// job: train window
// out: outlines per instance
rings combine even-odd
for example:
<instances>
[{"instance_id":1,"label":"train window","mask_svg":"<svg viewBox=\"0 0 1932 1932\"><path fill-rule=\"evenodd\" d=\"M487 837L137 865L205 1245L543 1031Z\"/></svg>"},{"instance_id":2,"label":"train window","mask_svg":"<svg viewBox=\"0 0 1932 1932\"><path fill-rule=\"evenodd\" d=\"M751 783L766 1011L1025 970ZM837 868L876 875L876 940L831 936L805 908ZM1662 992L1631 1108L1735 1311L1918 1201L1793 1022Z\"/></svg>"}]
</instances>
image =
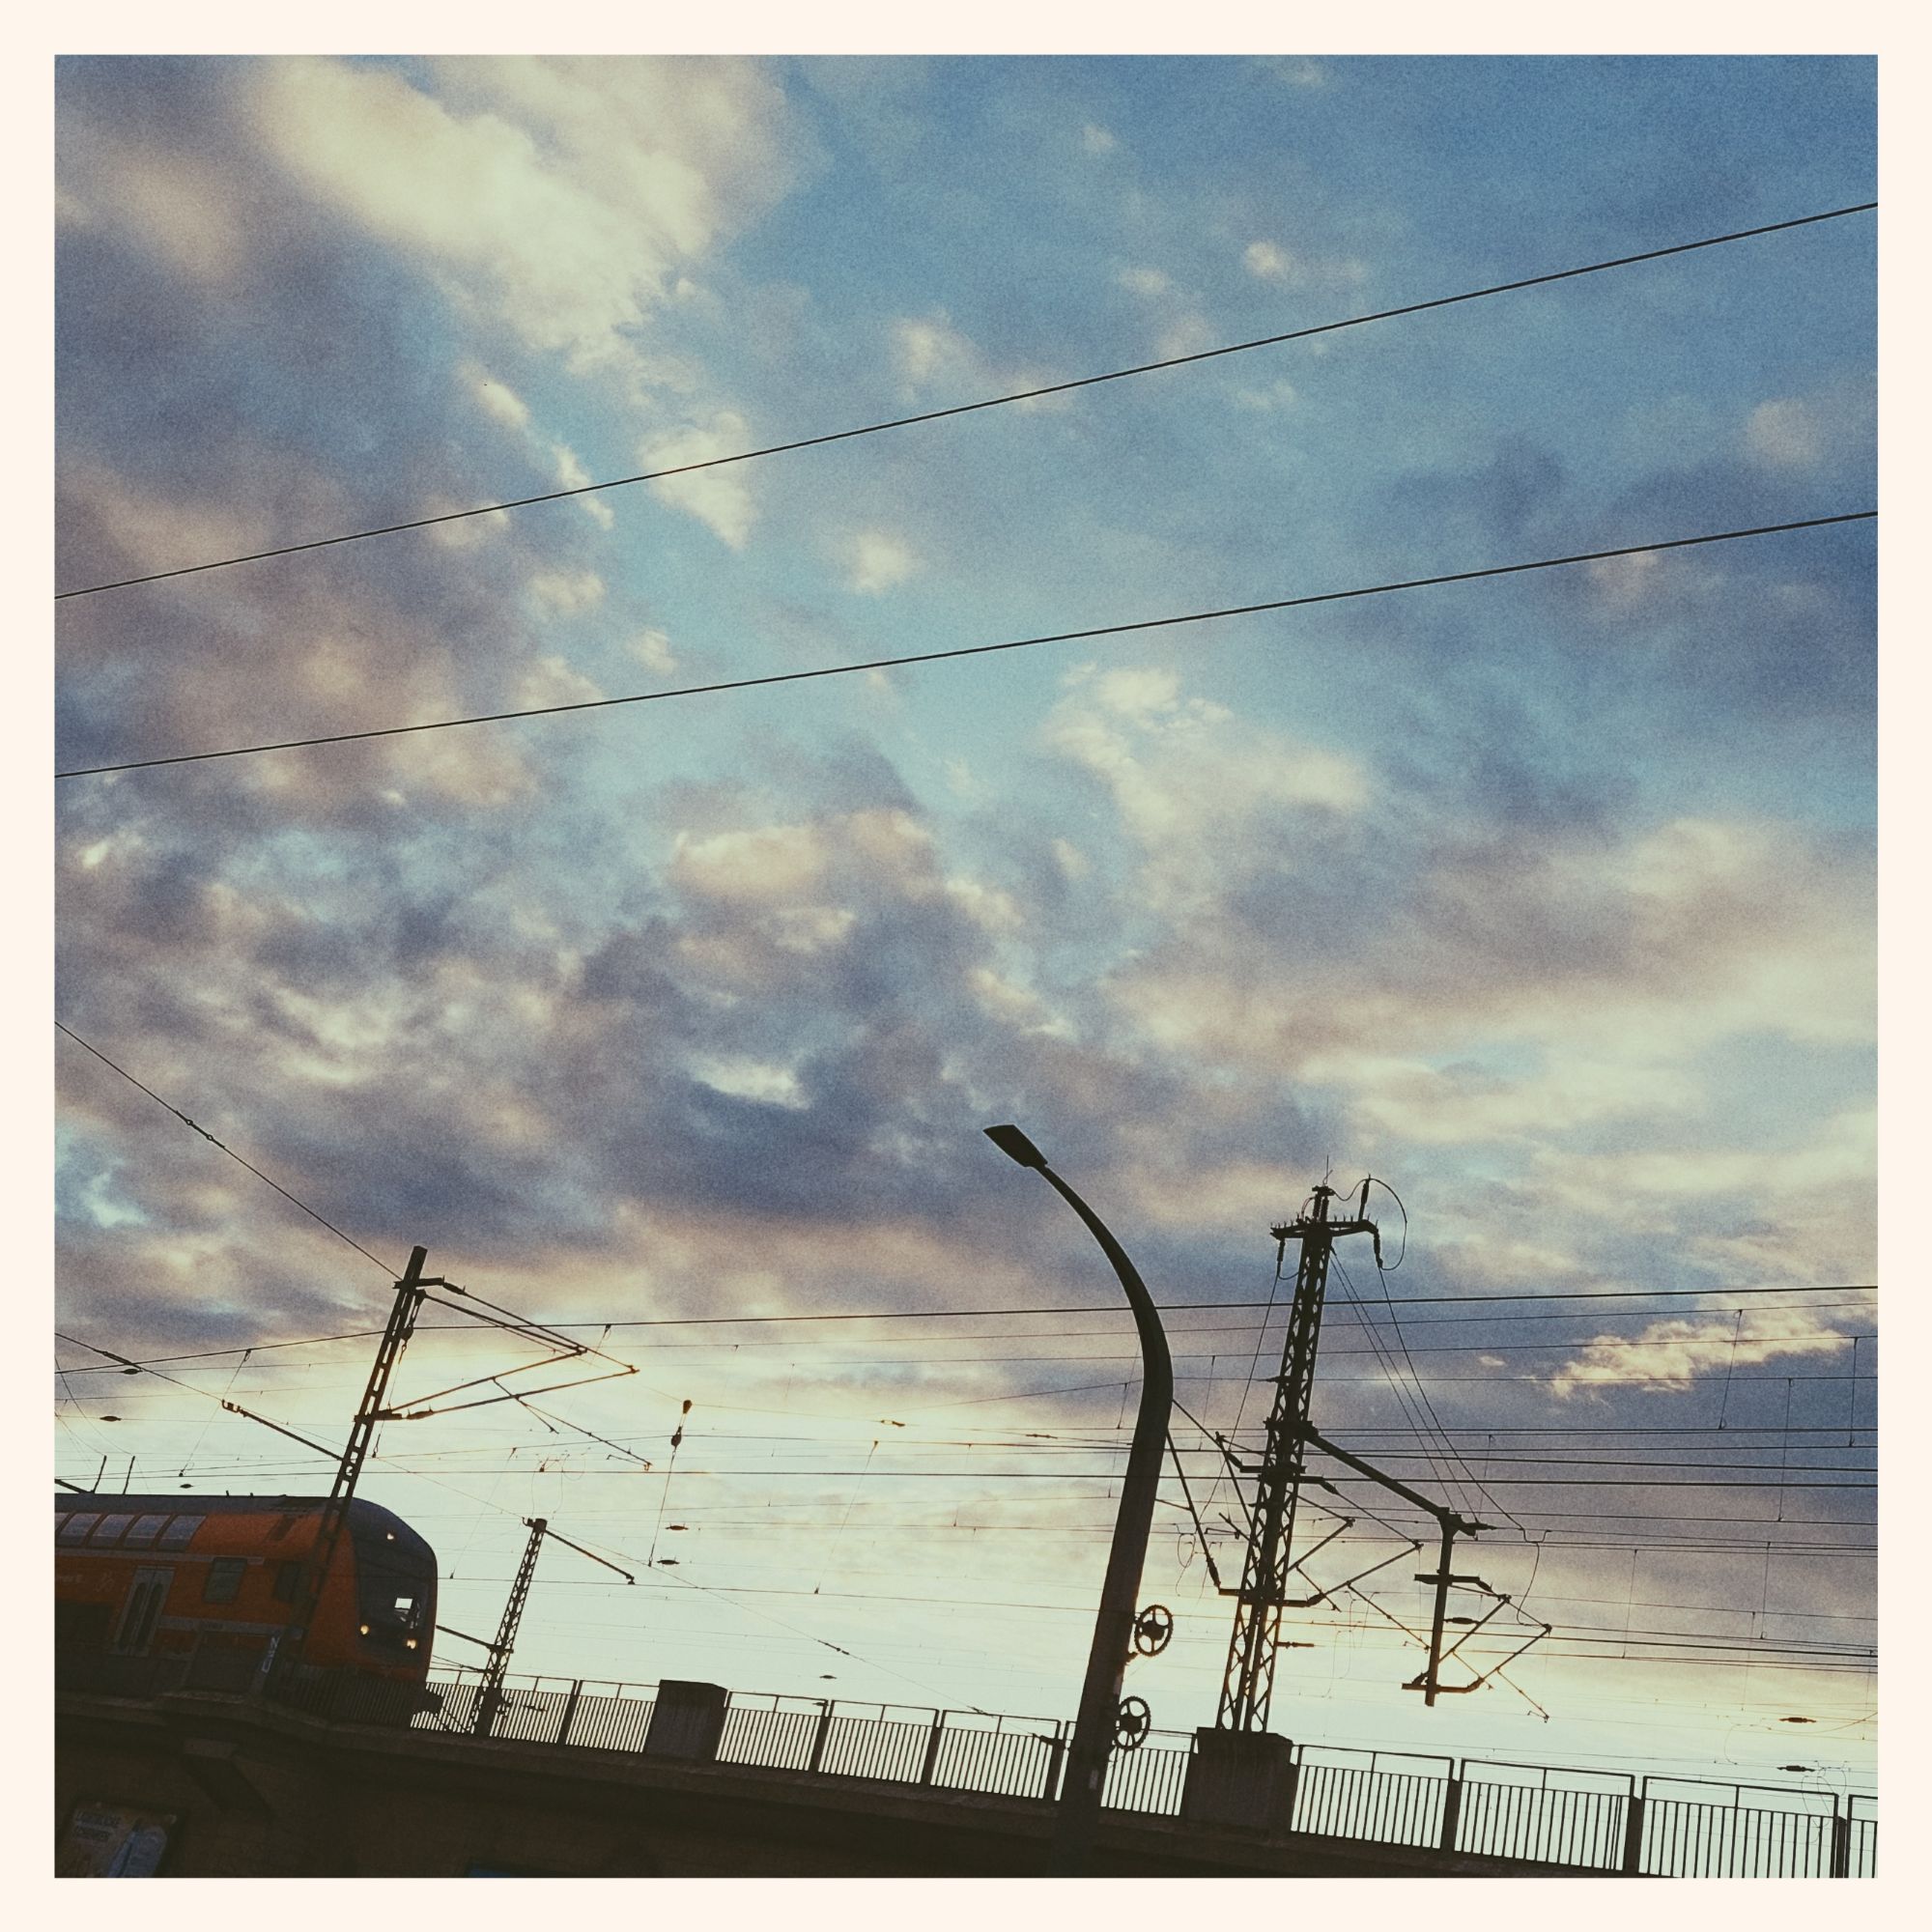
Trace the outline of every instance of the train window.
<instances>
[{"instance_id":1,"label":"train window","mask_svg":"<svg viewBox=\"0 0 1932 1932\"><path fill-rule=\"evenodd\" d=\"M61 1543L73 1544L83 1541L89 1531L99 1520L99 1513L71 1513L62 1520L58 1533L58 1539Z\"/></svg>"},{"instance_id":2,"label":"train window","mask_svg":"<svg viewBox=\"0 0 1932 1932\"><path fill-rule=\"evenodd\" d=\"M246 1566L246 1560L239 1557L215 1558L210 1565L204 1584L203 1601L210 1603L229 1603L236 1599Z\"/></svg>"},{"instance_id":3,"label":"train window","mask_svg":"<svg viewBox=\"0 0 1932 1932\"><path fill-rule=\"evenodd\" d=\"M176 1516L161 1534L158 1547L165 1549L177 1549L185 1548L206 1520L203 1516Z\"/></svg>"},{"instance_id":4,"label":"train window","mask_svg":"<svg viewBox=\"0 0 1932 1932\"><path fill-rule=\"evenodd\" d=\"M278 1601L290 1602L295 1599L302 1566L299 1559L282 1561L277 1564L272 1595Z\"/></svg>"},{"instance_id":5,"label":"train window","mask_svg":"<svg viewBox=\"0 0 1932 1932\"><path fill-rule=\"evenodd\" d=\"M116 1650L142 1655L146 1650L166 1599L173 1573L169 1569L143 1569L136 1571L114 1643Z\"/></svg>"},{"instance_id":6,"label":"train window","mask_svg":"<svg viewBox=\"0 0 1932 1932\"><path fill-rule=\"evenodd\" d=\"M146 1547L154 1544L158 1537L169 1519L164 1513L138 1517L125 1538L126 1547Z\"/></svg>"},{"instance_id":7,"label":"train window","mask_svg":"<svg viewBox=\"0 0 1932 1932\"><path fill-rule=\"evenodd\" d=\"M102 1545L117 1542L135 1519L131 1514L108 1514L100 1518L89 1540L92 1545Z\"/></svg>"}]
</instances>

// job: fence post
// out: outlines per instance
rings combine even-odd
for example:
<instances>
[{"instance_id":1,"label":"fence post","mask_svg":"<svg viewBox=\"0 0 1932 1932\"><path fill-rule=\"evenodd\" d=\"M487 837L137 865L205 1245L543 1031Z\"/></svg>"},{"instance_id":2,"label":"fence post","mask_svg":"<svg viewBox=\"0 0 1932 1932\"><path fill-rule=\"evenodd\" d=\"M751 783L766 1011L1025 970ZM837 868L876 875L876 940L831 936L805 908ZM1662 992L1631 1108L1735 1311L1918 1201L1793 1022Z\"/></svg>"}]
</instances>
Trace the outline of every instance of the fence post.
<instances>
[{"instance_id":1,"label":"fence post","mask_svg":"<svg viewBox=\"0 0 1932 1932\"><path fill-rule=\"evenodd\" d=\"M809 1775L819 1773L833 1715L833 1700L821 1699L821 1710L814 1736L807 1771Z\"/></svg>"},{"instance_id":2,"label":"fence post","mask_svg":"<svg viewBox=\"0 0 1932 1932\"><path fill-rule=\"evenodd\" d=\"M936 1711L928 1739L919 1782L923 1786L930 1786L939 1750L946 1711Z\"/></svg>"},{"instance_id":3,"label":"fence post","mask_svg":"<svg viewBox=\"0 0 1932 1932\"><path fill-rule=\"evenodd\" d=\"M1067 1743L1065 1734L1066 1719L1056 1720L1055 1732L1050 1738L1041 1733L1041 1742L1046 1746L1047 1761L1041 1797L1048 1804L1057 1802L1062 1769Z\"/></svg>"},{"instance_id":4,"label":"fence post","mask_svg":"<svg viewBox=\"0 0 1932 1932\"><path fill-rule=\"evenodd\" d=\"M1438 1848L1444 1853L1454 1853L1457 1849L1463 1783L1463 1767L1453 1762L1451 1772L1446 1781Z\"/></svg>"},{"instance_id":5,"label":"fence post","mask_svg":"<svg viewBox=\"0 0 1932 1932\"><path fill-rule=\"evenodd\" d=\"M1834 1795L1831 1838L1830 1877L1843 1878L1850 1877L1851 1819L1848 1814L1840 1812L1837 1800Z\"/></svg>"},{"instance_id":6,"label":"fence post","mask_svg":"<svg viewBox=\"0 0 1932 1932\"><path fill-rule=\"evenodd\" d=\"M1645 1777L1641 1786L1634 1788L1627 1800L1627 1807L1621 1871L1623 1875L1640 1875L1648 1781Z\"/></svg>"},{"instance_id":7,"label":"fence post","mask_svg":"<svg viewBox=\"0 0 1932 1932\"><path fill-rule=\"evenodd\" d=\"M559 1726L559 1730L555 1742L559 1746L566 1744L568 1733L582 1693L582 1680L573 1680Z\"/></svg>"}]
</instances>

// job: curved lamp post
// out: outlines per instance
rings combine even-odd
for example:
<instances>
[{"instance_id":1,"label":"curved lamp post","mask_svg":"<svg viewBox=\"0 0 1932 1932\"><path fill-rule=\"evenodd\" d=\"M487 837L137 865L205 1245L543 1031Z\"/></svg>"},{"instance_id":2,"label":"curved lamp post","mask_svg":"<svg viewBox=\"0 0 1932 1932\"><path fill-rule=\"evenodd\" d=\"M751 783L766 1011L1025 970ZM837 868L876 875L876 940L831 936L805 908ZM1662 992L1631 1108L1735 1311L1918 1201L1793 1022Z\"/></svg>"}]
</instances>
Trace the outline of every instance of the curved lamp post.
<instances>
[{"instance_id":1,"label":"curved lamp post","mask_svg":"<svg viewBox=\"0 0 1932 1932\"><path fill-rule=\"evenodd\" d=\"M1139 1333L1144 1366L1142 1394L1073 1735L1059 1802L1058 1825L1048 1869L1052 1876L1080 1876L1098 1819L1124 1669L1131 1652L1136 1603L1151 1528L1172 1404L1173 1378L1170 1351L1156 1310L1140 1276L1113 1235L1017 1126L1007 1123L983 1129L989 1139L1016 1163L1038 1172L1077 1213L1111 1263L1127 1296Z\"/></svg>"}]
</instances>

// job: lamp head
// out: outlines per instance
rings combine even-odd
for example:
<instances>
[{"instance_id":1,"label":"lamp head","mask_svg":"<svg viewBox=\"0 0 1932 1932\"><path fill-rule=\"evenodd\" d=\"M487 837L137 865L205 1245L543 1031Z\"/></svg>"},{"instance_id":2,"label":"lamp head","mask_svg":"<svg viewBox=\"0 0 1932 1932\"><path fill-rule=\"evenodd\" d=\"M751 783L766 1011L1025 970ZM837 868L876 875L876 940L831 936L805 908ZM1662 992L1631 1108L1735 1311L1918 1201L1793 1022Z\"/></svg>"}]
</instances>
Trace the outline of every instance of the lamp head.
<instances>
[{"instance_id":1,"label":"lamp head","mask_svg":"<svg viewBox=\"0 0 1932 1932\"><path fill-rule=\"evenodd\" d=\"M987 1138L1012 1160L1024 1167L1044 1171L1048 1164L1045 1157L1023 1132L1016 1125L1006 1123L987 1127L983 1130Z\"/></svg>"}]
</instances>

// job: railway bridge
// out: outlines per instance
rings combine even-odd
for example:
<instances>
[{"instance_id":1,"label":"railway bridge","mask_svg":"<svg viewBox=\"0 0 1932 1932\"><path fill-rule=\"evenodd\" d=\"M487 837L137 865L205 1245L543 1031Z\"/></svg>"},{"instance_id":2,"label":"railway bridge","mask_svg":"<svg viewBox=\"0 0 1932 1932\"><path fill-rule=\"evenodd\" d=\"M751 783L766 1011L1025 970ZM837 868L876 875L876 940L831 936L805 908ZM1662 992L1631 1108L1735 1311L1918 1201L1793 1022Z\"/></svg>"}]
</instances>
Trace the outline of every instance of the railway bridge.
<instances>
[{"instance_id":1,"label":"railway bridge","mask_svg":"<svg viewBox=\"0 0 1932 1932\"><path fill-rule=\"evenodd\" d=\"M144 1823L163 1876L1030 1876L1044 1870L1068 1728L1065 1722L728 1692L719 1687L514 1678L491 1700L475 1672L436 1676L437 1710L391 1708L393 1686L325 1685L292 1707L227 1688L100 1682L57 1690L57 1784L66 1869L86 1869L77 1819L105 1844L119 1820ZM1864 1876L1876 1874L1876 1800L1460 1759L1433 1759L1280 1744L1267 1800L1245 1814L1198 1776L1198 1739L1154 1733L1141 1749L1113 1756L1093 1871L1115 1876Z\"/></svg>"}]
</instances>

